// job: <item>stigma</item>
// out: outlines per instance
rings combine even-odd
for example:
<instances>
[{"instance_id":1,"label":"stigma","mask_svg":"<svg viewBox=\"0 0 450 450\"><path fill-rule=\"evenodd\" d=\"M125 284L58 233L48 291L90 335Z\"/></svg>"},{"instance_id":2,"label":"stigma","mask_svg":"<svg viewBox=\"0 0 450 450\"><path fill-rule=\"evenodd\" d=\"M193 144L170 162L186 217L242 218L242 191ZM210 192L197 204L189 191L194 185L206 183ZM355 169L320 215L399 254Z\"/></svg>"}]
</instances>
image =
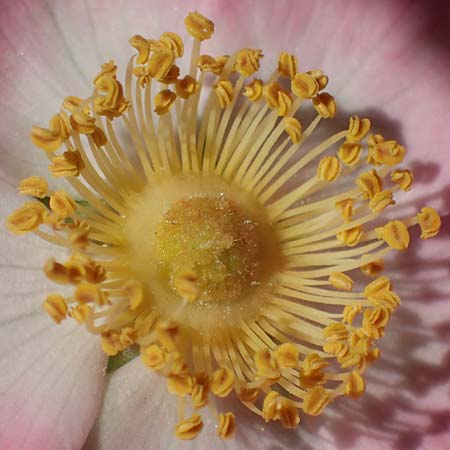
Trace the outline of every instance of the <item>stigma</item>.
<instances>
[{"instance_id":1,"label":"stigma","mask_svg":"<svg viewBox=\"0 0 450 450\"><path fill-rule=\"evenodd\" d=\"M257 76L264 55L261 49L244 48L230 55L213 56L201 53L202 42L213 37L215 27L213 22L195 11L184 20L190 38L190 54L185 56L185 43L176 32L164 32L158 39L134 35L129 42L134 51L121 82L115 62L105 62L93 80L93 92L84 99L69 95L46 127L32 127L31 140L49 160L49 174L65 186L51 191L47 179L32 174L19 183L19 194L32 197L7 218L7 228L16 235L33 233L53 245L67 248L67 260L43 262L44 275L57 284L69 287L70 294L49 293L42 307L57 324L70 319L98 337L103 350L110 358L136 345L143 365L160 375L169 393L180 399L172 428L178 439L194 439L203 431L203 409L208 406L217 420L217 436L222 439L232 438L240 419L231 411L220 411L215 400L233 396L265 421L278 421L285 430L298 427L304 414L316 416L339 397L358 398L365 390L364 371L381 356L377 344L401 302L386 271L391 251L408 251L411 227L420 227L422 240L434 237L442 227L438 212L426 205L413 216L398 215L395 209L398 193L413 188L414 174L403 165L407 149L396 140L373 132L370 119L350 116L347 127L315 145L310 143L315 131L338 113L335 97L326 91L330 78L319 69L302 70L296 56L282 51L267 80ZM180 70L182 57L187 59L185 74Z\"/></svg>"}]
</instances>

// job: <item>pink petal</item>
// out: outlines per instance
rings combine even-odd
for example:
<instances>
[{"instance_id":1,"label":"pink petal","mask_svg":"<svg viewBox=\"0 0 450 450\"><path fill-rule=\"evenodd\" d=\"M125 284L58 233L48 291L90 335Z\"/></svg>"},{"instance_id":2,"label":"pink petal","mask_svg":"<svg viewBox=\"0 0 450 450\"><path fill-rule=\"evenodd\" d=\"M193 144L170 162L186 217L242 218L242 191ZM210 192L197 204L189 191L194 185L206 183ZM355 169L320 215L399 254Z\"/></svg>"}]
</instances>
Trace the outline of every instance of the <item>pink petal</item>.
<instances>
[{"instance_id":1,"label":"pink petal","mask_svg":"<svg viewBox=\"0 0 450 450\"><path fill-rule=\"evenodd\" d=\"M5 450L66 450L79 449L84 441L100 408L104 386L105 359L101 352L96 338L70 324L56 325L40 307L47 294L55 290L55 286L46 280L42 270L42 265L53 249L33 236L12 237L2 225L0 232L0 284L3 290L0 313L0 353L2 361L0 375L0 449ZM0 180L2 196L0 207L1 223L17 202L16 194Z\"/></svg>"}]
</instances>

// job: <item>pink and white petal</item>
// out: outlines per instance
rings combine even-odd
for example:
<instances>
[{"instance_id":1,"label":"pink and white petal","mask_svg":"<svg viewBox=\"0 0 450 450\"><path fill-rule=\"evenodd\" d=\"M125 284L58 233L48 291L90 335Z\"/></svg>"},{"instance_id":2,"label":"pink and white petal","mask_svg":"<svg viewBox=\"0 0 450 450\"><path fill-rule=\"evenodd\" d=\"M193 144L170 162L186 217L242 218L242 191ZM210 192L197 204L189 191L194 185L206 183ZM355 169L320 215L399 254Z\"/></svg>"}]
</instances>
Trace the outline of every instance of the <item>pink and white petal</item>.
<instances>
[{"instance_id":1,"label":"pink and white petal","mask_svg":"<svg viewBox=\"0 0 450 450\"><path fill-rule=\"evenodd\" d=\"M41 305L47 294L55 289L45 278L42 269L43 262L51 255L49 245L32 236L13 237L3 228L4 219L17 202L16 195L0 178L0 214L2 225L0 232L0 283L2 290L0 305L0 356L1 360L0 381L0 449L5 450L76 450L81 447L98 413L101 404L104 386L105 359L100 350L98 340L82 330L68 323L57 326L42 309Z\"/></svg>"}]
</instances>

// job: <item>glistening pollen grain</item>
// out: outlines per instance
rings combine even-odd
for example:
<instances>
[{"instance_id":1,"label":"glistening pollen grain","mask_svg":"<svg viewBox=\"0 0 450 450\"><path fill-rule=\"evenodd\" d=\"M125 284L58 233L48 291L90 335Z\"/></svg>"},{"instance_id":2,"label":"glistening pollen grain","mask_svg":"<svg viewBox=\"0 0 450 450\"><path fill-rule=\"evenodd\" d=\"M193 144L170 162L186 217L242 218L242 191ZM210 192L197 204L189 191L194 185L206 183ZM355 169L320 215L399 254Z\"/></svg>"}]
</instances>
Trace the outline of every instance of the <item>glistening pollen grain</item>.
<instances>
[{"instance_id":1,"label":"glistening pollen grain","mask_svg":"<svg viewBox=\"0 0 450 450\"><path fill-rule=\"evenodd\" d=\"M216 410L214 399L233 395L265 421L279 421L283 429L297 428L303 414L318 415L339 396L359 397L365 391L364 370L381 355L376 345L401 301L385 271L385 257L393 250L405 251L410 244L409 227L419 225L422 240L436 236L442 223L435 209L425 206L416 216L382 219L385 208L394 209L396 193L412 189L413 173L401 165L407 151L398 141L371 133L370 119L351 116L347 128L314 145L314 129L338 113L334 96L324 91L330 79L319 69L303 71L296 56L282 52L271 75L265 80L257 76L264 51L247 47L231 55L212 56L201 53L201 42L214 34L214 23L197 12L189 14L184 23L193 40L189 60L183 64L185 44L178 34L166 31L157 40L134 35L129 42L138 53L130 59L122 85L114 61L105 62L93 80L94 90L88 98L67 97L47 127L32 127L31 141L48 156L51 176L67 183L65 188L50 192L47 180L33 175L19 182L19 194L35 197L9 215L7 229L18 235L30 232L71 252L66 261L48 260L43 267L46 276L70 293L50 293L42 306L56 323L71 319L99 337L103 351L111 357L134 345L140 348L142 363L166 380L168 392L179 398L178 419L172 424L176 438L193 439L203 430L202 409L208 404L216 415L218 438L231 438L240 416ZM312 122L302 118L301 107L315 112Z\"/></svg>"}]
</instances>

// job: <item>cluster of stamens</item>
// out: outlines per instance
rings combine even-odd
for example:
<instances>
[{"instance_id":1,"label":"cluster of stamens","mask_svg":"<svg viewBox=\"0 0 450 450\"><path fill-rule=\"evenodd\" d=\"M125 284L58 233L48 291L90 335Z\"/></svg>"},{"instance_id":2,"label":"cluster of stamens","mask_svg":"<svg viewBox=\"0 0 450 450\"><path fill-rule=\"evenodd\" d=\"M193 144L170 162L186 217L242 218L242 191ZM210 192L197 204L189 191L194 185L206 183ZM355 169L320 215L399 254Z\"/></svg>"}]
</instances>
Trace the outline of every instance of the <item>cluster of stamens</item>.
<instances>
[{"instance_id":1,"label":"cluster of stamens","mask_svg":"<svg viewBox=\"0 0 450 450\"><path fill-rule=\"evenodd\" d=\"M203 424L199 411L208 405L216 416L218 437L232 437L236 419L232 412L218 412L210 398L235 395L243 404L267 421L279 421L284 428L297 428L301 413L317 415L338 396L359 397L365 390L363 371L381 355L376 346L400 300L384 270L384 258L393 250L406 251L410 242L409 227L419 224L423 240L437 235L441 224L438 213L426 206L417 215L381 222L377 218L394 203L397 190L409 191L414 175L407 168L395 168L405 158L405 148L396 141L371 132L370 119L352 116L347 127L296 158L320 121L336 116L336 101L325 89L329 80L321 70L301 71L296 57L283 51L272 75L265 81L256 77L263 54L260 49L243 49L230 56L201 55L201 42L214 34L214 24L198 13L189 14L185 22L188 33L194 38L188 71L184 76L176 63L184 54L184 42L177 33L165 32L156 40L133 35L129 43L139 52L129 61L123 88L113 61L103 64L94 81L93 94L87 98L67 97L47 128L32 127L31 141L49 156L51 176L66 179L77 195L64 190L50 191L46 179L34 175L20 182L19 192L38 200L26 202L8 218L7 226L14 234L34 233L48 242L71 250L67 261L47 261L43 270L50 281L73 288L70 294L50 294L42 305L57 324L69 318L101 337L102 350L111 357L132 346L139 346L142 362L167 380L167 390L180 399L175 436L191 440L201 432ZM296 113L309 102L317 115L305 129ZM292 188L285 186L309 165L315 166L311 176ZM269 228L266 251L260 254L262 238L257 227ZM343 188L335 181L343 177L355 179L351 188ZM371 280L364 287L354 274L358 270ZM221 199L226 201L220 208L228 222L217 218ZM195 217L204 229L195 234ZM204 107L200 108L200 95L207 95ZM128 156L131 147L139 162ZM206 86L213 77L212 89Z\"/></svg>"}]
</instances>

